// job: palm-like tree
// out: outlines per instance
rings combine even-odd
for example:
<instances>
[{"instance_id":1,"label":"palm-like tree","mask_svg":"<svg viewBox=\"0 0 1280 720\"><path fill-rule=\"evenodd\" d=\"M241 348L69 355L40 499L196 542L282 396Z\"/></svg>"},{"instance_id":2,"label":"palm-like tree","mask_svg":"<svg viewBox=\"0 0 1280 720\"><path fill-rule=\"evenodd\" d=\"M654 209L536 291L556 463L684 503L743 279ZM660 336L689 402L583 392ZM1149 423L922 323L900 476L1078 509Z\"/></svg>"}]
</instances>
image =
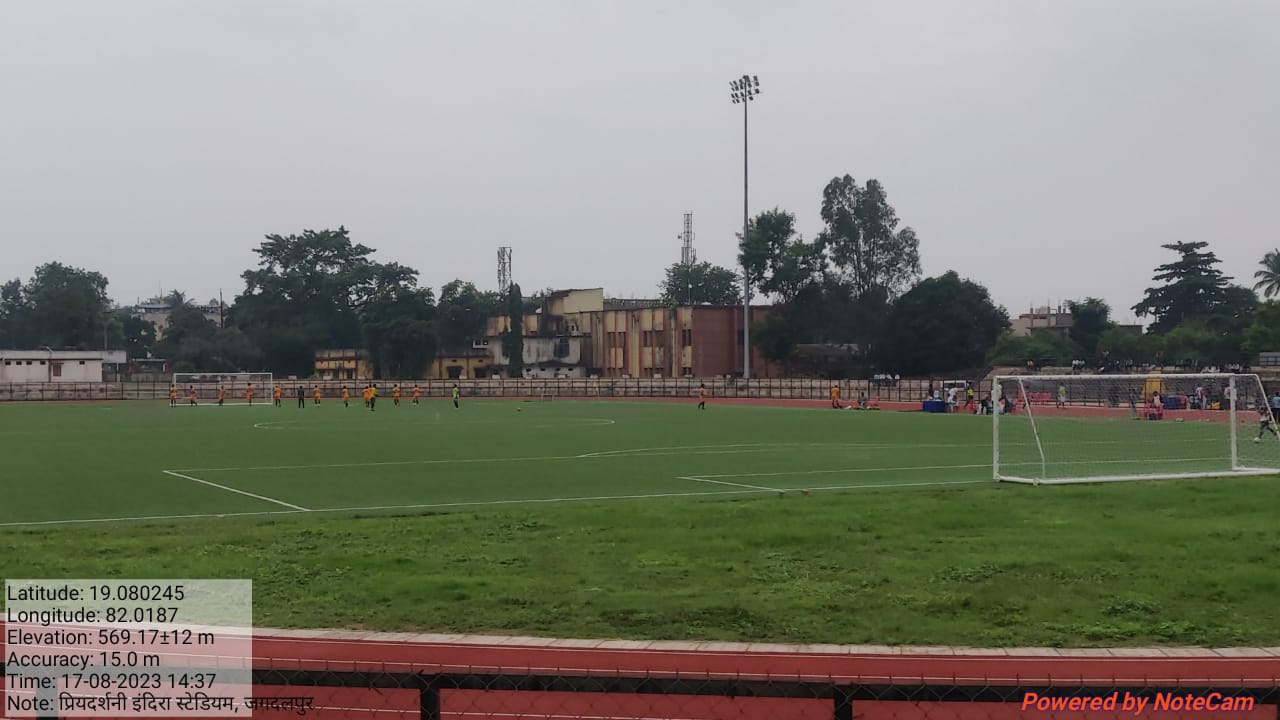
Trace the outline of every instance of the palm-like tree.
<instances>
[{"instance_id":1,"label":"palm-like tree","mask_svg":"<svg viewBox=\"0 0 1280 720\"><path fill-rule=\"evenodd\" d=\"M1263 269L1256 271L1254 276L1257 281L1254 286L1254 290L1261 290L1265 298L1269 298L1280 293L1280 248L1266 253L1260 264Z\"/></svg>"}]
</instances>

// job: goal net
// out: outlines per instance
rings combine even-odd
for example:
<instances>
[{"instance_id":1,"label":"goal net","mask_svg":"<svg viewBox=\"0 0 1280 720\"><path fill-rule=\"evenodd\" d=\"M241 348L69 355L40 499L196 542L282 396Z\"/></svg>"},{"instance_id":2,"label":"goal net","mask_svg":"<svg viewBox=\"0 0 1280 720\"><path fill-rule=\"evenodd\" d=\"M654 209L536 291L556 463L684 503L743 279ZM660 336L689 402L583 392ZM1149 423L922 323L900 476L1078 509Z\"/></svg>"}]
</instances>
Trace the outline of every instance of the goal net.
<instances>
[{"instance_id":1,"label":"goal net","mask_svg":"<svg viewBox=\"0 0 1280 720\"><path fill-rule=\"evenodd\" d=\"M993 384L993 473L995 480L1052 484L1144 479L1280 474L1280 437L1277 433L1275 404L1280 398L1270 399L1256 374L1151 374L1147 375L1039 375L995 377Z\"/></svg>"},{"instance_id":2,"label":"goal net","mask_svg":"<svg viewBox=\"0 0 1280 720\"><path fill-rule=\"evenodd\" d=\"M271 373L175 373L172 381L177 391L178 406L190 405L190 391L195 390L197 402L201 404L217 404L219 396L219 389L223 390L223 405L271 405L274 380ZM252 388L252 401L249 393Z\"/></svg>"}]
</instances>

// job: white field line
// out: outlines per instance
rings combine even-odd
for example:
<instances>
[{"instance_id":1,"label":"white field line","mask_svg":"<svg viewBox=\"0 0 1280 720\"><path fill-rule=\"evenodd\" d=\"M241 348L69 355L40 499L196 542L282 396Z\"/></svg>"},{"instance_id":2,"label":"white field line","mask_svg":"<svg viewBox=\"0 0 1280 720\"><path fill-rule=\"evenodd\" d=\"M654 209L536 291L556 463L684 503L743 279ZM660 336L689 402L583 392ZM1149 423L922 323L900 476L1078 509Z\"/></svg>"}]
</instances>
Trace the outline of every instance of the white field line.
<instances>
[{"instance_id":1,"label":"white field line","mask_svg":"<svg viewBox=\"0 0 1280 720\"><path fill-rule=\"evenodd\" d=\"M133 521L149 521L179 519L221 518L233 517L328 513L344 513L469 507L511 505L568 503L573 502L627 500L655 498L694 497L751 494L758 490L727 490L725 491L660 493L607 496L587 496L556 498L525 499L369 506L333 508L191 514L57 520L10 522L0 523L0 527L88 524Z\"/></svg>"},{"instance_id":2,"label":"white field line","mask_svg":"<svg viewBox=\"0 0 1280 720\"><path fill-rule=\"evenodd\" d=\"M872 468L854 468L796 471L784 471L753 473L732 473L691 476L687 479L698 479L703 480L721 478L781 477L797 475L832 474L905 471L944 470L986 468L992 467L990 463L971 464L884 467ZM1150 462L1146 459L1139 458L1119 460L1057 461L1052 464L1136 464ZM1162 462L1199 462L1225 459L1220 457L1210 457L1208 458L1183 458L1162 460ZM1040 465L1040 461L1028 461L1012 463L1001 462L1002 466Z\"/></svg>"},{"instance_id":3,"label":"white field line","mask_svg":"<svg viewBox=\"0 0 1280 720\"><path fill-rule=\"evenodd\" d=\"M269 497L252 493L198 478L178 472L167 470L162 470L165 474L230 492L272 503L298 511L303 512L311 511L307 508Z\"/></svg>"},{"instance_id":4,"label":"white field line","mask_svg":"<svg viewBox=\"0 0 1280 720\"><path fill-rule=\"evenodd\" d=\"M971 443L898 444L884 443L769 443L659 447L626 449L570 455L436 459L429 459L293 465L277 465L226 467L183 468L178 471L187 473L323 469L336 468L486 463L554 461L615 458L732 454L767 452L776 448L801 447L859 450L894 449L912 450L917 449L945 449L950 448L979 450L989 453L989 447ZM1112 445L1127 444L1123 441L1081 441L1071 445ZM1034 443L1004 443L1009 446L1032 446ZM1189 440L1188 442L1206 442L1206 440Z\"/></svg>"},{"instance_id":5,"label":"white field line","mask_svg":"<svg viewBox=\"0 0 1280 720\"><path fill-rule=\"evenodd\" d=\"M385 428L381 426L363 426L357 427L341 426L336 423L324 425L303 425L303 420L273 420L255 423L251 426L256 429L279 431L289 429L310 430L317 427L324 429L341 427L343 432L360 431L383 432ZM617 420L606 418L565 418L566 422L553 423L543 422L519 426L520 429L536 428L545 429L600 427L615 425ZM492 425L504 422L497 419L465 419L452 421L448 425ZM402 425L416 426L440 424L440 415L436 412L434 421L405 421Z\"/></svg>"},{"instance_id":6,"label":"white field line","mask_svg":"<svg viewBox=\"0 0 1280 720\"><path fill-rule=\"evenodd\" d=\"M554 498L535 498L500 500L366 506L332 508L185 514L35 521L1 522L0 527L40 526L94 524L119 522L290 515L301 514L369 512L514 505L528 505L691 497L704 497L757 494L762 492L787 493L799 492L800 489L786 490L743 485L737 490L694 492L675 492L602 496L585 496ZM914 482L806 488L811 491L853 489L867 489L988 483L995 483L990 480ZM680 479L694 480L698 478L685 477ZM734 483L719 483L729 485Z\"/></svg>"},{"instance_id":7,"label":"white field line","mask_svg":"<svg viewBox=\"0 0 1280 720\"><path fill-rule=\"evenodd\" d=\"M780 493L785 492L781 489L740 483L736 483L697 476L678 476L677 479L686 480L704 483L712 483L721 485L732 486L762 492L773 492Z\"/></svg>"}]
</instances>

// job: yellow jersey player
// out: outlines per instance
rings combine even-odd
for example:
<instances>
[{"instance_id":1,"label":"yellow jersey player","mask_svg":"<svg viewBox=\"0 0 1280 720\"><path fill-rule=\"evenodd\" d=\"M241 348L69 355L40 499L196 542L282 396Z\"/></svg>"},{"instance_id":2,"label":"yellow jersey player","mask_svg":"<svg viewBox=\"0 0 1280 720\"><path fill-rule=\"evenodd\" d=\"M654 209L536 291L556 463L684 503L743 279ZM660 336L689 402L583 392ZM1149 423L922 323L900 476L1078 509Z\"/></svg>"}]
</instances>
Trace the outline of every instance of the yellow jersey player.
<instances>
[{"instance_id":1,"label":"yellow jersey player","mask_svg":"<svg viewBox=\"0 0 1280 720\"><path fill-rule=\"evenodd\" d=\"M275 407L280 407L282 404L282 387L278 385L274 387L273 395L273 399Z\"/></svg>"},{"instance_id":2,"label":"yellow jersey player","mask_svg":"<svg viewBox=\"0 0 1280 720\"><path fill-rule=\"evenodd\" d=\"M175 385L171 384L169 388L168 398L170 406L176 406L177 390Z\"/></svg>"},{"instance_id":3,"label":"yellow jersey player","mask_svg":"<svg viewBox=\"0 0 1280 720\"><path fill-rule=\"evenodd\" d=\"M401 395L401 391L399 385L393 385L392 393L393 405L398 407L400 404Z\"/></svg>"},{"instance_id":4,"label":"yellow jersey player","mask_svg":"<svg viewBox=\"0 0 1280 720\"><path fill-rule=\"evenodd\" d=\"M419 386L415 384L412 389L412 404L418 405L420 400L421 394L421 390Z\"/></svg>"},{"instance_id":5,"label":"yellow jersey player","mask_svg":"<svg viewBox=\"0 0 1280 720\"><path fill-rule=\"evenodd\" d=\"M349 407L349 389L344 385L341 389L341 396L344 406L345 407Z\"/></svg>"},{"instance_id":6,"label":"yellow jersey player","mask_svg":"<svg viewBox=\"0 0 1280 720\"><path fill-rule=\"evenodd\" d=\"M253 403L254 391L252 383L246 383L245 397L250 407Z\"/></svg>"},{"instance_id":7,"label":"yellow jersey player","mask_svg":"<svg viewBox=\"0 0 1280 720\"><path fill-rule=\"evenodd\" d=\"M377 389L376 385L370 385L369 392L369 410L374 411L376 407L377 394Z\"/></svg>"},{"instance_id":8,"label":"yellow jersey player","mask_svg":"<svg viewBox=\"0 0 1280 720\"><path fill-rule=\"evenodd\" d=\"M700 383L699 388L699 398L698 409L705 410L706 404L707 391L704 383Z\"/></svg>"},{"instance_id":9,"label":"yellow jersey player","mask_svg":"<svg viewBox=\"0 0 1280 720\"><path fill-rule=\"evenodd\" d=\"M223 406L225 399L225 388L220 385L217 390L217 402L218 406Z\"/></svg>"}]
</instances>

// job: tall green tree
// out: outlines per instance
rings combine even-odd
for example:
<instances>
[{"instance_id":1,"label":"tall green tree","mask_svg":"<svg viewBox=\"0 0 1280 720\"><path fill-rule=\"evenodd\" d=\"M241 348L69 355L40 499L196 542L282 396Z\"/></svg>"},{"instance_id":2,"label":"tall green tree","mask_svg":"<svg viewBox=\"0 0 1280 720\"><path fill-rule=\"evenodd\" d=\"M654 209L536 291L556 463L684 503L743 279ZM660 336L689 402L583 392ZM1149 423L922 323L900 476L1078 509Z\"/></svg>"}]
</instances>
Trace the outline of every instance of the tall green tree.
<instances>
[{"instance_id":1,"label":"tall green tree","mask_svg":"<svg viewBox=\"0 0 1280 720\"><path fill-rule=\"evenodd\" d=\"M887 326L889 330L877 353L880 368L905 375L946 372L975 368L984 362L988 351L1009 325L1007 311L993 303L986 288L949 270L941 276L921 281L896 300Z\"/></svg>"},{"instance_id":2,"label":"tall green tree","mask_svg":"<svg viewBox=\"0 0 1280 720\"><path fill-rule=\"evenodd\" d=\"M827 327L823 319L832 307L825 302L832 286L826 270L826 258L821 244L804 242L795 231L795 216L790 213L776 208L759 215L750 223L745 237L740 240L740 259L752 288L775 299L772 316L766 321L752 325L752 341L767 359L788 365L795 345L802 343L819 342Z\"/></svg>"},{"instance_id":3,"label":"tall green tree","mask_svg":"<svg viewBox=\"0 0 1280 720\"><path fill-rule=\"evenodd\" d=\"M737 304L742 302L742 295L737 275L734 271L706 262L691 264L675 263L666 270L666 276L660 288L662 299L672 305L698 304L721 305Z\"/></svg>"},{"instance_id":4,"label":"tall green tree","mask_svg":"<svg viewBox=\"0 0 1280 720\"><path fill-rule=\"evenodd\" d=\"M379 263L371 260L372 248L354 243L344 226L334 230L307 230L298 235L268 235L256 250L260 266L242 273L247 289L236 299L229 316L231 324L242 329L262 351L264 364L274 373L307 376L313 371L315 350L323 348L351 348L362 346L361 310L374 294L385 288L414 285L417 271L395 263Z\"/></svg>"},{"instance_id":5,"label":"tall green tree","mask_svg":"<svg viewBox=\"0 0 1280 720\"><path fill-rule=\"evenodd\" d=\"M365 343L375 377L382 378L408 379L421 377L436 356L438 345L436 333L436 310L433 292L428 288L418 288L406 283L396 283L379 289L365 305L362 314Z\"/></svg>"},{"instance_id":6,"label":"tall green tree","mask_svg":"<svg viewBox=\"0 0 1280 720\"><path fill-rule=\"evenodd\" d=\"M102 274L54 262L42 265L36 269L31 279L23 286L16 280L0 286L0 331L9 346L26 347L48 346L58 348L102 348L104 327L109 331L111 306L106 294L107 280Z\"/></svg>"},{"instance_id":7,"label":"tall green tree","mask_svg":"<svg viewBox=\"0 0 1280 720\"><path fill-rule=\"evenodd\" d=\"M34 346L33 329L30 325L30 309L25 296L21 279L13 279L0 286L0 347L13 348L25 348Z\"/></svg>"},{"instance_id":8,"label":"tall green tree","mask_svg":"<svg viewBox=\"0 0 1280 720\"><path fill-rule=\"evenodd\" d=\"M1093 359L1098 353L1098 345L1103 334L1115 325L1110 321L1110 307L1106 302L1097 298L1089 297L1082 301L1070 301L1069 306L1072 322L1068 335L1077 344L1084 355Z\"/></svg>"},{"instance_id":9,"label":"tall green tree","mask_svg":"<svg viewBox=\"0 0 1280 720\"><path fill-rule=\"evenodd\" d=\"M1275 249L1266 253L1260 263L1261 269L1255 272L1254 276L1257 281L1254 286L1254 291L1261 291L1264 297L1268 299L1280 293L1280 249Z\"/></svg>"},{"instance_id":10,"label":"tall green tree","mask_svg":"<svg viewBox=\"0 0 1280 720\"><path fill-rule=\"evenodd\" d=\"M1180 254L1178 260L1157 267L1153 280L1162 284L1147 289L1143 300L1132 308L1139 317L1151 316L1155 319L1148 330L1158 334L1168 332L1187 320L1210 316L1224 299L1229 280L1217 267L1220 261L1213 252L1204 250L1209 243L1201 241L1167 244L1162 247Z\"/></svg>"},{"instance_id":11,"label":"tall green tree","mask_svg":"<svg viewBox=\"0 0 1280 720\"><path fill-rule=\"evenodd\" d=\"M886 191L878 180L871 179L861 188L849 174L832 179L824 189L821 214L825 227L818 240L827 248L833 267L850 286L855 298L863 298L878 292L892 298L908 288L920 275L919 241L911 227L898 228L900 222L893 207L888 203Z\"/></svg>"},{"instance_id":12,"label":"tall green tree","mask_svg":"<svg viewBox=\"0 0 1280 720\"><path fill-rule=\"evenodd\" d=\"M506 301L508 321L508 330L503 333L501 338L503 353L508 360L507 369L508 377L515 378L522 377L524 368L523 353L523 323L524 303L519 285L513 283L509 289Z\"/></svg>"},{"instance_id":13,"label":"tall green tree","mask_svg":"<svg viewBox=\"0 0 1280 720\"><path fill-rule=\"evenodd\" d=\"M833 273L848 290L840 294L848 298L847 309L841 316L845 321L846 338L855 341L865 354L874 354L876 343L890 331L886 324L892 302L920 276L919 241L914 230L906 226L899 228L900 221L893 206L889 204L886 191L878 180L870 179L861 188L850 175L832 178L824 189L821 214L825 227L817 239L828 255Z\"/></svg>"}]
</instances>

